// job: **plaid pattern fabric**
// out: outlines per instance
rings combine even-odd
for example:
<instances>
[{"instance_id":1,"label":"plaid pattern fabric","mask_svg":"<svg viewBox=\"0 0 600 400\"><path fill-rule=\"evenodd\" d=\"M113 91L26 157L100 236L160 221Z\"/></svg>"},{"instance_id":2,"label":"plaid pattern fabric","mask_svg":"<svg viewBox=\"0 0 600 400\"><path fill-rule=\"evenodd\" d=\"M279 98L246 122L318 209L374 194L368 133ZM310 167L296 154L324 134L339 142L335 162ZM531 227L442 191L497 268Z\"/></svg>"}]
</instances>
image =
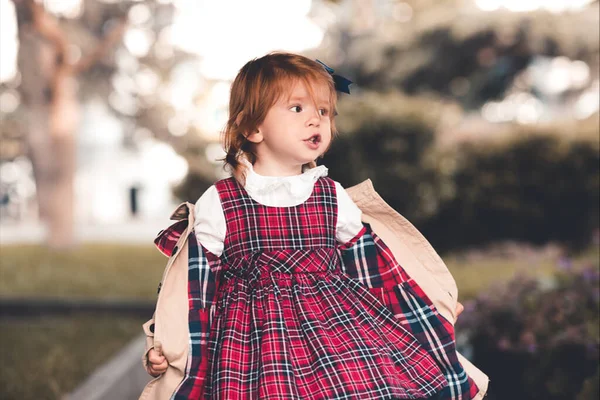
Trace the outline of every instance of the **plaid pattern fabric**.
<instances>
[{"instance_id":1,"label":"plaid pattern fabric","mask_svg":"<svg viewBox=\"0 0 600 400\"><path fill-rule=\"evenodd\" d=\"M188 220L186 219L177 222L173 224L166 229L159 232L159 233L155 239L154 242L159 251L165 255L165 256L170 257L174 252L177 243L183 233L187 228L188 224Z\"/></svg>"},{"instance_id":2,"label":"plaid pattern fabric","mask_svg":"<svg viewBox=\"0 0 600 400\"><path fill-rule=\"evenodd\" d=\"M467 375L457 358L453 325L439 314L428 297L414 280L409 277L405 271L396 261L390 250L380 238L372 232L370 226L366 225L363 231L349 243L340 248L344 272L365 286L389 309L405 328L410 331L435 359L446 377L448 385L440 394L440 399L465 400L471 399L479 392L476 384Z\"/></svg>"},{"instance_id":3,"label":"plaid pattern fabric","mask_svg":"<svg viewBox=\"0 0 600 400\"><path fill-rule=\"evenodd\" d=\"M198 244L193 230L188 237L188 295L189 309L188 314L190 337L186 375L171 398L176 399L202 399L203 380L207 363L206 348L208 336L214 311L213 302L215 294L218 289L218 275L221 263L219 258ZM188 227L188 219L183 219L173 224L159 233L154 242L157 248L169 258L175 253L177 244L181 236Z\"/></svg>"},{"instance_id":4,"label":"plaid pattern fabric","mask_svg":"<svg viewBox=\"0 0 600 400\"><path fill-rule=\"evenodd\" d=\"M194 232L191 232L188 241L188 299L189 303L188 316L190 336L190 343L186 371L186 375L173 395L171 399L202 399L208 359L207 345L214 312L214 298L218 288L218 278L221 265L220 259L198 244Z\"/></svg>"},{"instance_id":5,"label":"plaid pattern fabric","mask_svg":"<svg viewBox=\"0 0 600 400\"><path fill-rule=\"evenodd\" d=\"M327 178L318 179L310 199L296 207L266 207L254 201L236 181L230 178L216 183L227 222L227 236L220 262L200 246L190 246L190 320L191 347L188 374L173 397L177 399L238 399L257 398L280 399L384 399L429 398L442 390L448 383L430 354L384 305L371 295L366 287L342 272L335 236L337 205L334 182Z\"/></svg>"}]
</instances>

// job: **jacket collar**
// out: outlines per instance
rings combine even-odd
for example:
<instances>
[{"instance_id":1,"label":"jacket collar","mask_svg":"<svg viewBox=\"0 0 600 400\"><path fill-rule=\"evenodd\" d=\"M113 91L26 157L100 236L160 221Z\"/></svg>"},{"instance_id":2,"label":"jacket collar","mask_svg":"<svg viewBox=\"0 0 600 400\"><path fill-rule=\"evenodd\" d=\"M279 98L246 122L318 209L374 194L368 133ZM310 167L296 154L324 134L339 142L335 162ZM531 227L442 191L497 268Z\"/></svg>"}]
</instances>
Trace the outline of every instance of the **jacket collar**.
<instances>
[{"instance_id":1,"label":"jacket collar","mask_svg":"<svg viewBox=\"0 0 600 400\"><path fill-rule=\"evenodd\" d=\"M170 220L178 221L165 229L160 231L154 241L156 246L165 256L170 257L175 251L176 246L179 240L191 224L193 227L193 204L185 202L180 204L170 216Z\"/></svg>"}]
</instances>

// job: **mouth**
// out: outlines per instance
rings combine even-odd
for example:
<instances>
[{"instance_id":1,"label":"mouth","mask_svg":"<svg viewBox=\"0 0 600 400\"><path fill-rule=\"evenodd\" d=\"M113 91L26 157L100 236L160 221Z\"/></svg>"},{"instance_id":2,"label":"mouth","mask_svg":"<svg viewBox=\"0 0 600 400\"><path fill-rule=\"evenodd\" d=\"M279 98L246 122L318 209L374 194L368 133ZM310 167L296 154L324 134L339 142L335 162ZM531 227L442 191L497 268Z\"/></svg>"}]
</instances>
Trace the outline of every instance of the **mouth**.
<instances>
[{"instance_id":1,"label":"mouth","mask_svg":"<svg viewBox=\"0 0 600 400\"><path fill-rule=\"evenodd\" d=\"M321 141L321 135L319 134L315 134L303 141L316 145L319 144Z\"/></svg>"}]
</instances>

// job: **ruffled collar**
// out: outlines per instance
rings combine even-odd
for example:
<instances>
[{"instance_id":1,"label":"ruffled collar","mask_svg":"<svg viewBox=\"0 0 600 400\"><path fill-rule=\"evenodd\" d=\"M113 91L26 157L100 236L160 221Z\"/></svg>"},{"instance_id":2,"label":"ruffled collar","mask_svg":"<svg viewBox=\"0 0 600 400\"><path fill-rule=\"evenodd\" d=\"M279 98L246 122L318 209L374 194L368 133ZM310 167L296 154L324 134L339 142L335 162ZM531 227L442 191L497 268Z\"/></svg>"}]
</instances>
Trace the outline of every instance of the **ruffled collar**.
<instances>
[{"instance_id":1,"label":"ruffled collar","mask_svg":"<svg viewBox=\"0 0 600 400\"><path fill-rule=\"evenodd\" d=\"M250 193L262 195L283 189L293 196L301 196L305 194L307 187L313 188L314 184L320 177L327 176L328 172L328 168L322 165L317 167L304 170L302 174L291 176L266 176L260 175L254 171L253 166L247 159L241 159L240 162L246 166L245 189Z\"/></svg>"}]
</instances>

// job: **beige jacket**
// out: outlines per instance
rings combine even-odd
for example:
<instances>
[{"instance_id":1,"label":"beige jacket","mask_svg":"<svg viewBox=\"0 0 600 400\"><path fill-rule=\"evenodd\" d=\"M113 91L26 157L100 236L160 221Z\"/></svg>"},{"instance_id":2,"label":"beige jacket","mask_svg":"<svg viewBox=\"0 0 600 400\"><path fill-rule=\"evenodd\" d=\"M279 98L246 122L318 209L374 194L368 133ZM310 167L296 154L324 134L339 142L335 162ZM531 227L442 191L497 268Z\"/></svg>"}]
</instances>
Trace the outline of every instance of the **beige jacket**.
<instances>
[{"instance_id":1,"label":"beige jacket","mask_svg":"<svg viewBox=\"0 0 600 400\"><path fill-rule=\"evenodd\" d=\"M187 229L181 236L177 245L177 250L170 257L164 272L155 311L154 318L142 325L147 337L146 351L143 357L144 367L147 363L147 353L153 347L160 348L169 362L169 367L165 373L149 382L142 393L140 400L162 400L170 398L184 377L188 355L189 342L187 284L188 275L187 254L187 239L193 227L194 205L189 203L183 203L170 218L174 220L189 219ZM452 323L456 321L455 311L458 295L456 283L442 260L422 234L407 220L394 210L376 193L370 179L346 190L363 214L363 222L370 224L372 229L385 243L391 250L397 261L420 286L428 296L441 314ZM468 375L474 380L480 391L474 399L481 400L487 391L488 377L460 354L459 358Z\"/></svg>"}]
</instances>

